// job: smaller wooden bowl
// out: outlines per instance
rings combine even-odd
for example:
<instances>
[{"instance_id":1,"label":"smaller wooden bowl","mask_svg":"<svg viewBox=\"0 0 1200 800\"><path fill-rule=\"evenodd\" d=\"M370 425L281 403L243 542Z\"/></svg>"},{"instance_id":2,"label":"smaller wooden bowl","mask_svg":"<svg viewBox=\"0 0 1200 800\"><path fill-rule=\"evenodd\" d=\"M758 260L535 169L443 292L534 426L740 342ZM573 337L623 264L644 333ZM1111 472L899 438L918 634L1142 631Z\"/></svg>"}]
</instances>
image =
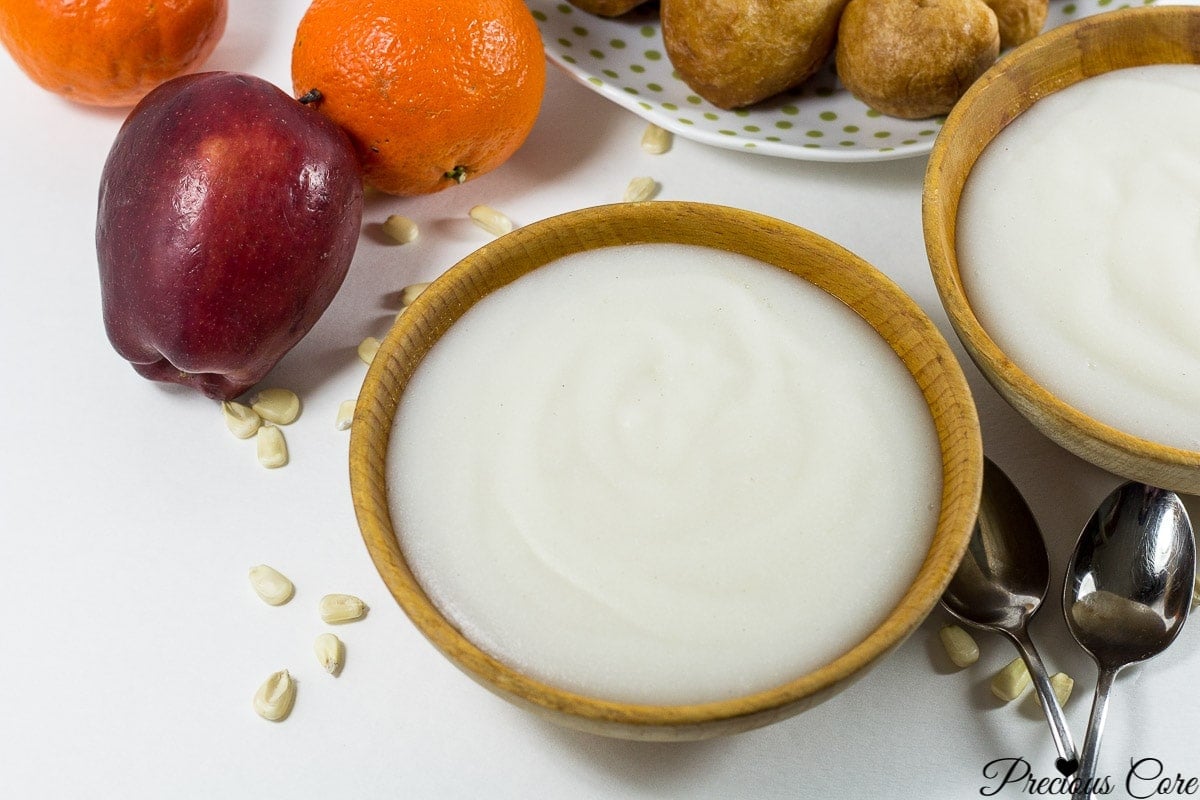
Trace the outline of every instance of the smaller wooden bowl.
<instances>
[{"instance_id":1,"label":"smaller wooden bowl","mask_svg":"<svg viewBox=\"0 0 1200 800\"><path fill-rule=\"evenodd\" d=\"M1200 7L1166 6L1119 10L1082 19L1045 33L1001 59L969 89L948 117L934 145L926 172L923 200L924 237L933 277L950 322L971 358L999 393L1051 440L1089 462L1124 477L1183 492L1200 494L1200 453L1170 447L1134 436L1098 421L1062 401L1014 364L990 337L973 312L965 292L957 262L956 231L959 204L964 185L977 158L1002 129L1041 98L1093 76L1121 68L1158 64L1200 63Z\"/></svg>"},{"instance_id":2,"label":"smaller wooden bowl","mask_svg":"<svg viewBox=\"0 0 1200 800\"><path fill-rule=\"evenodd\" d=\"M420 631L452 662L484 686L508 700L559 723L595 733L634 739L696 739L746 730L790 716L838 692L903 641L934 608L961 558L975 522L982 478L982 449L976 412L962 371L947 343L919 307L890 280L848 251L806 230L759 214L722 207L680 202L650 202L589 208L528 225L476 251L435 281L406 312L384 340L368 372L355 412L350 445L350 472L353 500L364 541L387 587ZM700 245L744 254L797 274L855 309L899 355L929 404L942 452L942 496L938 526L917 577L883 623L849 652L822 667L771 690L729 700L695 705L643 705L605 701L564 691L531 678L494 659L461 634L431 602L406 564L390 515L387 494L387 450L395 412L413 370L439 338L478 300L530 271L571 253L648 241Z\"/></svg>"}]
</instances>

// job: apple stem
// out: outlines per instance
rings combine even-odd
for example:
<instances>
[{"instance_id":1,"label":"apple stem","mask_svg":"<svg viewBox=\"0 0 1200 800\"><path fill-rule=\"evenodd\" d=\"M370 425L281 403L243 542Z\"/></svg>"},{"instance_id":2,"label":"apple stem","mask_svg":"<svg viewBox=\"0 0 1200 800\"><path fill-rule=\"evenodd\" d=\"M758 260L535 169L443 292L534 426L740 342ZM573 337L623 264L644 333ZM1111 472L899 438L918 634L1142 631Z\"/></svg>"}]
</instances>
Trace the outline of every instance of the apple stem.
<instances>
[{"instance_id":1,"label":"apple stem","mask_svg":"<svg viewBox=\"0 0 1200 800\"><path fill-rule=\"evenodd\" d=\"M312 88L305 94L298 98L298 102L305 105L319 103L323 98L322 94L317 88Z\"/></svg>"},{"instance_id":2,"label":"apple stem","mask_svg":"<svg viewBox=\"0 0 1200 800\"><path fill-rule=\"evenodd\" d=\"M468 176L468 171L466 167L459 165L444 173L444 177L458 184L461 184L465 182Z\"/></svg>"}]
</instances>

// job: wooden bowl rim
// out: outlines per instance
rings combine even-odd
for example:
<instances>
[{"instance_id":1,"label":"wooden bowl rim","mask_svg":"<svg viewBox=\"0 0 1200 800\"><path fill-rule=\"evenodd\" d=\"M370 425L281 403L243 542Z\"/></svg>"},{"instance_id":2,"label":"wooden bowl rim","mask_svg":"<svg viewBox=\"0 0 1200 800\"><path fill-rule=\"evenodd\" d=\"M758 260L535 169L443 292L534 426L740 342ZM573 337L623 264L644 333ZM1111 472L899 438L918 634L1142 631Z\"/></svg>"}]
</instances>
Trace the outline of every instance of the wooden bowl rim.
<instances>
[{"instance_id":1,"label":"wooden bowl rim","mask_svg":"<svg viewBox=\"0 0 1200 800\"><path fill-rule=\"evenodd\" d=\"M977 511L982 480L983 460L979 422L964 373L944 338L916 303L885 275L847 250L803 228L753 212L721 206L681 201L655 201L593 207L573 211L524 226L468 255L428 287L384 339L363 383L351 431L350 470L352 497L364 542L385 583L402 609L426 638L460 669L485 686L520 704L597 723L650 728L700 726L768 714L839 684L899 644L927 617L942 595L967 546ZM771 236L817 248L825 260L821 270L852 271L896 308L910 334L914 332L934 351L923 368L938 372L928 383L939 385L951 412L933 416L943 460L942 508L931 546L915 580L885 620L862 642L824 666L777 687L745 696L700 704L666 705L626 703L589 697L548 685L510 668L476 646L443 617L408 570L391 524L386 495L386 454L391 423L403 387L387 397L384 381L394 361L407 359L404 350L424 314L453 303L455 289L476 284L475 277L511 255L527 258L545 233L602 225L618 232L631 219L656 230L643 238L594 244L579 249L654 241L679 242L672 226L681 214L702 216L707 226L732 234L722 248L737 252L744 235ZM434 342L453 323L435 323ZM523 273L549 262L554 257L536 260ZM459 315L478 300L459 307Z\"/></svg>"},{"instance_id":2,"label":"wooden bowl rim","mask_svg":"<svg viewBox=\"0 0 1200 800\"><path fill-rule=\"evenodd\" d=\"M1048 56L1083 52L1072 45L1084 31L1109 30L1113 38L1127 38L1146 20L1154 21L1189 18L1200 19L1200 5L1130 7L1076 20L1041 35L1004 56L967 90L948 116L931 150L922 197L924 230L932 277L953 327L974 359L982 359L995 377L1023 401L1045 413L1059 429L1071 430L1137 460L1192 470L1200 469L1200 452L1178 448L1133 435L1094 418L1059 398L1009 359L975 316L963 287L957 261L956 232L937 223L936 212L948 201L948 188L956 206L970 169L961 184L948 187L941 182L948 150L959 137L970 136L976 108L988 102L1013 68L1026 63L1045 63ZM1044 94L1022 98L1019 114L1025 112L1035 101L1081 81L1073 80ZM1080 76L1084 79L1125 67L1110 66ZM1148 59L1141 66L1167 62ZM1200 63L1200 45L1196 45L1197 58L1191 63ZM996 135L980 146L980 154Z\"/></svg>"}]
</instances>

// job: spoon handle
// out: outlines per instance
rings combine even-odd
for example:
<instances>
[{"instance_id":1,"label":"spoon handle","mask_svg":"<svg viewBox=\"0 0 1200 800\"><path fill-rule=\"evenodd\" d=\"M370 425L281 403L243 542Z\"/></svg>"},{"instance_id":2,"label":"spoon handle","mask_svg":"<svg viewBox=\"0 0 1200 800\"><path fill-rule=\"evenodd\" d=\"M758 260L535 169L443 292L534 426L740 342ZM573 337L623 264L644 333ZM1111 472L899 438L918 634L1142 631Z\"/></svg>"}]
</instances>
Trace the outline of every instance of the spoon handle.
<instances>
[{"instance_id":1,"label":"spoon handle","mask_svg":"<svg viewBox=\"0 0 1200 800\"><path fill-rule=\"evenodd\" d=\"M1103 666L1099 672L1087 731L1085 737L1080 769L1077 776L1079 789L1072 795L1072 800L1088 800L1092 798L1101 737L1106 718L1109 693L1118 670Z\"/></svg>"},{"instance_id":2,"label":"spoon handle","mask_svg":"<svg viewBox=\"0 0 1200 800\"><path fill-rule=\"evenodd\" d=\"M1066 722L1064 713L1054 694L1047 675L1047 670L1026 629L1023 627L1012 633L1012 637L1027 666L1039 701L1050 727L1054 744L1059 756L1056 766L1063 775L1071 775L1078 767L1078 754Z\"/></svg>"}]
</instances>

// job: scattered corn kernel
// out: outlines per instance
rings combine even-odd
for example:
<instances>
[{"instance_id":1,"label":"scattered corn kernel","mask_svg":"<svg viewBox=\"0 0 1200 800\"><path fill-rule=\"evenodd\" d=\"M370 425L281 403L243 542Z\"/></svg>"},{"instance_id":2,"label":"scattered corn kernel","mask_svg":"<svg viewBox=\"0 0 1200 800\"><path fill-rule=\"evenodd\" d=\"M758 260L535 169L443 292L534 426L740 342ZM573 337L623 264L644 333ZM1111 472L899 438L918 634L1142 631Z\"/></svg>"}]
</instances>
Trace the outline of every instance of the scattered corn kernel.
<instances>
[{"instance_id":1,"label":"scattered corn kernel","mask_svg":"<svg viewBox=\"0 0 1200 800\"><path fill-rule=\"evenodd\" d=\"M634 177L629 183L624 193L623 198L623 202L639 202L652 199L659 189L659 184L650 177Z\"/></svg>"},{"instance_id":2,"label":"scattered corn kernel","mask_svg":"<svg viewBox=\"0 0 1200 800\"><path fill-rule=\"evenodd\" d=\"M337 636L331 633L323 633L318 636L314 642L314 652L323 669L331 675L336 675L340 672L344 662L345 647L343 643Z\"/></svg>"},{"instance_id":3,"label":"scattered corn kernel","mask_svg":"<svg viewBox=\"0 0 1200 800\"><path fill-rule=\"evenodd\" d=\"M1064 707L1071 695L1074 685L1074 681L1067 673L1059 672L1049 678L1049 682L1054 695L1058 702L1060 707Z\"/></svg>"},{"instance_id":4,"label":"scattered corn kernel","mask_svg":"<svg viewBox=\"0 0 1200 800\"><path fill-rule=\"evenodd\" d=\"M975 640L968 632L958 625L951 624L941 628L939 635L944 648L951 662L960 668L964 668L976 662L979 657L979 649Z\"/></svg>"},{"instance_id":5,"label":"scattered corn kernel","mask_svg":"<svg viewBox=\"0 0 1200 800\"><path fill-rule=\"evenodd\" d=\"M382 225L383 231L397 242L403 244L415 241L419 235L419 230L417 224L409 218L399 215L389 215Z\"/></svg>"},{"instance_id":6,"label":"scattered corn kernel","mask_svg":"<svg viewBox=\"0 0 1200 800\"><path fill-rule=\"evenodd\" d=\"M417 298L430 284L430 282L419 282L404 287L400 294L400 303L402 307L406 307L412 304Z\"/></svg>"},{"instance_id":7,"label":"scattered corn kernel","mask_svg":"<svg viewBox=\"0 0 1200 800\"><path fill-rule=\"evenodd\" d=\"M338 408L335 425L337 430L342 431L347 430L352 426L354 412L356 404L356 400L345 400L340 403Z\"/></svg>"},{"instance_id":8,"label":"scattered corn kernel","mask_svg":"<svg viewBox=\"0 0 1200 800\"><path fill-rule=\"evenodd\" d=\"M258 715L270 721L280 721L286 718L292 710L296 694L296 685L287 670L281 670L270 675L259 688L253 697L253 707Z\"/></svg>"},{"instance_id":9,"label":"scattered corn kernel","mask_svg":"<svg viewBox=\"0 0 1200 800\"><path fill-rule=\"evenodd\" d=\"M1010 702L1018 697L1027 687L1031 680L1026 664L1019 656L1003 668L994 676L990 684L991 691L996 697L1005 702Z\"/></svg>"},{"instance_id":10,"label":"scattered corn kernel","mask_svg":"<svg viewBox=\"0 0 1200 800\"><path fill-rule=\"evenodd\" d=\"M252 587L259 597L267 603L275 606L284 604L291 599L294 593L294 585L288 578L268 565L258 565L249 569L249 579Z\"/></svg>"},{"instance_id":11,"label":"scattered corn kernel","mask_svg":"<svg viewBox=\"0 0 1200 800\"><path fill-rule=\"evenodd\" d=\"M258 459L261 465L269 469L278 468L287 465L289 458L286 443L281 429L272 425L263 425L256 434L256 447Z\"/></svg>"},{"instance_id":12,"label":"scattered corn kernel","mask_svg":"<svg viewBox=\"0 0 1200 800\"><path fill-rule=\"evenodd\" d=\"M241 403L230 401L222 401L221 408L226 426L234 435L241 439L249 438L254 435L262 424L261 417L250 407Z\"/></svg>"},{"instance_id":13,"label":"scattered corn kernel","mask_svg":"<svg viewBox=\"0 0 1200 800\"><path fill-rule=\"evenodd\" d=\"M501 236L512 231L514 227L512 221L504 214L486 205L476 205L469 210L469 216L475 223L488 232L495 236Z\"/></svg>"},{"instance_id":14,"label":"scattered corn kernel","mask_svg":"<svg viewBox=\"0 0 1200 800\"><path fill-rule=\"evenodd\" d=\"M656 125L649 124L642 135L641 146L644 151L651 154L661 154L666 152L670 149L673 139L671 132Z\"/></svg>"},{"instance_id":15,"label":"scattered corn kernel","mask_svg":"<svg viewBox=\"0 0 1200 800\"><path fill-rule=\"evenodd\" d=\"M277 388L269 388L259 392L251 398L251 408L264 420L280 425L289 425L297 419L301 410L300 398L293 392L287 389Z\"/></svg>"},{"instance_id":16,"label":"scattered corn kernel","mask_svg":"<svg viewBox=\"0 0 1200 800\"><path fill-rule=\"evenodd\" d=\"M351 622L362 618L368 610L364 602L356 596L345 594L328 594L321 598L319 605L320 616L324 622L329 623Z\"/></svg>"},{"instance_id":17,"label":"scattered corn kernel","mask_svg":"<svg viewBox=\"0 0 1200 800\"><path fill-rule=\"evenodd\" d=\"M365 337L359 344L357 348L357 353L360 360L369 365L371 364L380 347L380 341L373 337Z\"/></svg>"}]
</instances>

